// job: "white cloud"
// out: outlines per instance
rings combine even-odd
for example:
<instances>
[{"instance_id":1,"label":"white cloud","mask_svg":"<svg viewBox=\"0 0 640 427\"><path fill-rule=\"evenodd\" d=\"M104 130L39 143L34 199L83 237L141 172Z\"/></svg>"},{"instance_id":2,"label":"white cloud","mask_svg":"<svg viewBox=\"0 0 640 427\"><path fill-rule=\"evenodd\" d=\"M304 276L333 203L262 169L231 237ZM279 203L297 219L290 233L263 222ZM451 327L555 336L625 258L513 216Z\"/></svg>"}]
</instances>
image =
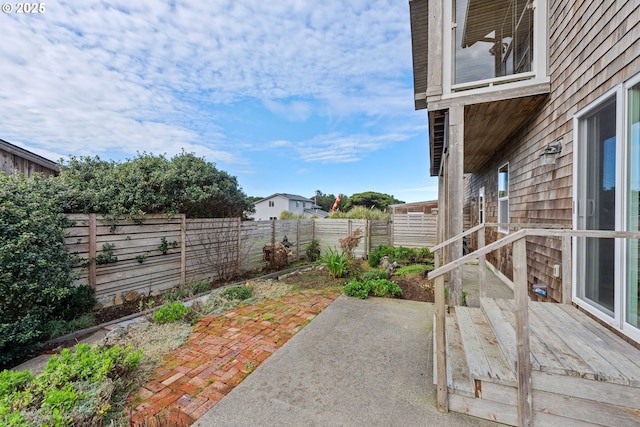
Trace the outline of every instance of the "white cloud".
<instances>
[{"instance_id":1,"label":"white cloud","mask_svg":"<svg viewBox=\"0 0 640 427\"><path fill-rule=\"evenodd\" d=\"M250 98L290 121L304 121L313 115L333 117L389 115L407 108L412 97L411 88L405 85L407 69L403 65L411 47L406 2L370 1L333 1L321 3L305 1L218 0L214 2L178 1L167 3L148 0L77 1L48 4L45 14L31 16L12 14L0 15L3 31L0 55L3 59L0 76L0 138L33 146L53 154L93 155L117 151L133 154L138 151L173 154L184 148L215 162L246 163L239 145L230 144L229 131L213 112L219 106ZM388 142L384 137L326 135L294 146L305 161L356 161L368 150L374 150Z\"/></svg>"}]
</instances>

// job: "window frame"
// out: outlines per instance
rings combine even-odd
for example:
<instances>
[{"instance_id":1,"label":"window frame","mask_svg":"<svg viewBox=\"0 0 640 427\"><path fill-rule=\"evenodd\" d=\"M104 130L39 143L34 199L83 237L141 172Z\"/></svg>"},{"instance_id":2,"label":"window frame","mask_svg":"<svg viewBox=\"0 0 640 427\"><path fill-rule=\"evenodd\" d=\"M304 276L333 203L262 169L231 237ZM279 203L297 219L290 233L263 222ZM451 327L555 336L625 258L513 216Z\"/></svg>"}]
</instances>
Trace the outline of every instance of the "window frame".
<instances>
[{"instance_id":1,"label":"window frame","mask_svg":"<svg viewBox=\"0 0 640 427\"><path fill-rule=\"evenodd\" d=\"M500 166L497 170L497 222L500 224L505 223L509 223L509 217L510 219L509 210L509 185L510 181L509 176L509 161ZM500 196L500 174L505 172L507 173L506 182L506 196ZM502 209L503 202L506 202L506 222L501 221L502 215L503 214ZM498 227L498 232L506 234L510 233L508 227ZM506 171L502 170L506 168Z\"/></svg>"},{"instance_id":2,"label":"window frame","mask_svg":"<svg viewBox=\"0 0 640 427\"><path fill-rule=\"evenodd\" d=\"M508 88L515 88L527 86L533 84L550 82L548 66L548 11L549 5L547 0L537 0L532 2L534 10L533 17L534 22L533 49L531 71L522 73L457 84L454 83L455 71L455 38L454 33L458 24L454 21L454 0L444 2L443 13L443 34L442 41L443 45L442 56L443 98L468 95L474 93L480 93L491 92Z\"/></svg>"}]
</instances>

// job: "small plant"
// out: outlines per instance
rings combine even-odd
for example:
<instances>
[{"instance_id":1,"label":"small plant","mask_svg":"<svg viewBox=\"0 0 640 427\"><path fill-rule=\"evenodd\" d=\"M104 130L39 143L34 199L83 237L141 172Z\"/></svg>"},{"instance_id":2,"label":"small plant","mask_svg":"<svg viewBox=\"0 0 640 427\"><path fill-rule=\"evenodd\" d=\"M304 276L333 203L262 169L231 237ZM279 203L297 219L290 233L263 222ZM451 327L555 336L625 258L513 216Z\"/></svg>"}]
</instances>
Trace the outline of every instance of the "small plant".
<instances>
[{"instance_id":1,"label":"small plant","mask_svg":"<svg viewBox=\"0 0 640 427\"><path fill-rule=\"evenodd\" d=\"M222 296L230 300L235 300L242 301L247 299L252 296L252 288L245 286L238 286L232 287L226 289L222 292Z\"/></svg>"},{"instance_id":2,"label":"small plant","mask_svg":"<svg viewBox=\"0 0 640 427\"><path fill-rule=\"evenodd\" d=\"M388 279L388 272L384 270L378 269L373 269L368 271L362 275L362 281L365 281L381 279Z\"/></svg>"},{"instance_id":3,"label":"small plant","mask_svg":"<svg viewBox=\"0 0 640 427\"><path fill-rule=\"evenodd\" d=\"M345 295L362 299L366 299L368 296L370 291L369 282L367 281L364 282L355 280L349 283L345 286L344 291Z\"/></svg>"},{"instance_id":4,"label":"small plant","mask_svg":"<svg viewBox=\"0 0 640 427\"><path fill-rule=\"evenodd\" d=\"M159 324L174 323L180 321L186 320L189 315L191 310L179 301L175 301L170 303L166 303L159 309L154 313L154 322Z\"/></svg>"},{"instance_id":5,"label":"small plant","mask_svg":"<svg viewBox=\"0 0 640 427\"><path fill-rule=\"evenodd\" d=\"M353 250L358 246L363 237L362 229L358 228L346 237L342 239L339 239L339 243L342 250L346 255L350 259L354 258Z\"/></svg>"},{"instance_id":6,"label":"small plant","mask_svg":"<svg viewBox=\"0 0 640 427\"><path fill-rule=\"evenodd\" d=\"M314 240L312 240L307 246L305 251L306 257L308 261L313 262L317 261L320 257L321 253L320 249L320 245L318 241Z\"/></svg>"},{"instance_id":7,"label":"small plant","mask_svg":"<svg viewBox=\"0 0 640 427\"><path fill-rule=\"evenodd\" d=\"M115 244L105 243L102 246L102 253L96 256L95 261L97 265L102 265L114 263L118 261L117 257L113 255L113 249L115 248Z\"/></svg>"},{"instance_id":8,"label":"small plant","mask_svg":"<svg viewBox=\"0 0 640 427\"><path fill-rule=\"evenodd\" d=\"M190 285L195 295L209 291L211 288L211 283L205 280L196 280Z\"/></svg>"},{"instance_id":9,"label":"small plant","mask_svg":"<svg viewBox=\"0 0 640 427\"><path fill-rule=\"evenodd\" d=\"M163 236L161 239L161 243L158 247L158 248L163 255L167 255L168 253L169 248L177 248L178 244L178 242L174 240L175 241L169 242L167 241L166 237Z\"/></svg>"},{"instance_id":10,"label":"small plant","mask_svg":"<svg viewBox=\"0 0 640 427\"><path fill-rule=\"evenodd\" d=\"M336 250L330 248L327 253L323 258L322 256L322 261L326 266L332 278L341 278L346 276L348 272L348 256L344 252L340 252Z\"/></svg>"},{"instance_id":11,"label":"small plant","mask_svg":"<svg viewBox=\"0 0 640 427\"><path fill-rule=\"evenodd\" d=\"M135 257L136 261L141 264L147 258L149 254L148 252L143 253L145 254L140 254Z\"/></svg>"},{"instance_id":12,"label":"small plant","mask_svg":"<svg viewBox=\"0 0 640 427\"><path fill-rule=\"evenodd\" d=\"M345 295L355 297L362 299L366 299L370 293L376 296L382 297L391 296L398 297L402 295L402 290L397 284L386 279L375 279L373 280L363 280L365 281L354 280L346 285L344 291Z\"/></svg>"},{"instance_id":13,"label":"small plant","mask_svg":"<svg viewBox=\"0 0 640 427\"><path fill-rule=\"evenodd\" d=\"M42 373L37 377L26 371L0 371L0 425L22 426L41 425L61 426L76 425L103 425L106 419L117 410L111 399L125 391L126 381L141 362L142 352L116 346L107 348L101 347L92 347L86 344L78 344L74 350L65 349L58 355L52 356Z\"/></svg>"}]
</instances>

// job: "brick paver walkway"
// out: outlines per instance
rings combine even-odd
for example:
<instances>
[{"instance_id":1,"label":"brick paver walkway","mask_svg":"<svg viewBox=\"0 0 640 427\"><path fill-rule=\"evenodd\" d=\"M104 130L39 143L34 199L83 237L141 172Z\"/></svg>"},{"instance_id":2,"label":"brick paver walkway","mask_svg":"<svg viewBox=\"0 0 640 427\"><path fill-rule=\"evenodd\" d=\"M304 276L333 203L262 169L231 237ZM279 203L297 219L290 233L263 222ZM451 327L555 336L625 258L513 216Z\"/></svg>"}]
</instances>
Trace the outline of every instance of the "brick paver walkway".
<instances>
[{"instance_id":1,"label":"brick paver walkway","mask_svg":"<svg viewBox=\"0 0 640 427\"><path fill-rule=\"evenodd\" d=\"M147 384L131 399L132 411L132 425L141 426L167 425L176 426L188 426L208 411L266 359L340 295L341 289L328 289L299 291L278 300L264 300L251 305L238 306L234 310L200 319L185 344L165 357L164 364L157 368L153 380Z\"/></svg>"}]
</instances>

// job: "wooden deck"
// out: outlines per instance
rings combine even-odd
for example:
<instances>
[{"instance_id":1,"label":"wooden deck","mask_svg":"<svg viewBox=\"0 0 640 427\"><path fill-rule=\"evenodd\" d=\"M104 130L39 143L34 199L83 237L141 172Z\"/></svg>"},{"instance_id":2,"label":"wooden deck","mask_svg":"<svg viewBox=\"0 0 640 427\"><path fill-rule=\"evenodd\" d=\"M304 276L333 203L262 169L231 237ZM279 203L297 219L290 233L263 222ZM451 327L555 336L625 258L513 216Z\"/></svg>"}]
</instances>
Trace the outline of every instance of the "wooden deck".
<instances>
[{"instance_id":1,"label":"wooden deck","mask_svg":"<svg viewBox=\"0 0 640 427\"><path fill-rule=\"evenodd\" d=\"M640 424L640 351L571 305L534 302L529 302L530 342L530 354L532 374L533 425L573 426L590 425L630 426ZM457 307L446 318L447 370L448 401L450 410L511 425L517 425L516 335L514 327L513 300L481 298L480 308Z\"/></svg>"}]
</instances>

